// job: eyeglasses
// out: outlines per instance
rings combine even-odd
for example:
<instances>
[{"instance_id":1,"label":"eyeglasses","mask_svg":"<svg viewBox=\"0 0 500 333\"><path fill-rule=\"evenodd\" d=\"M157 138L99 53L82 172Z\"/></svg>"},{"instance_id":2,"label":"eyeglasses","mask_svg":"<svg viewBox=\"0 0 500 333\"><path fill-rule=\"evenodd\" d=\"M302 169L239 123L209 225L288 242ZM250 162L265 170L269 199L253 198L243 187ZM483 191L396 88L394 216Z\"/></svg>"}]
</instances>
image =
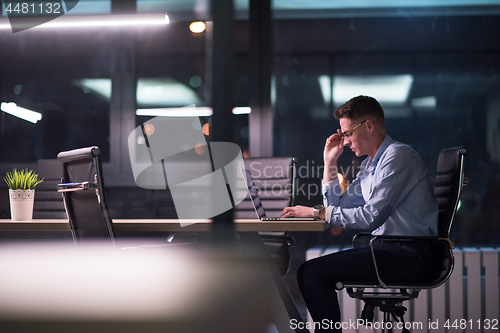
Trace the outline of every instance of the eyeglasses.
<instances>
[{"instance_id":1,"label":"eyeglasses","mask_svg":"<svg viewBox=\"0 0 500 333\"><path fill-rule=\"evenodd\" d=\"M363 121L357 125L348 132L341 133L344 138L352 136L354 130L359 127L368 120L365 120Z\"/></svg>"}]
</instances>

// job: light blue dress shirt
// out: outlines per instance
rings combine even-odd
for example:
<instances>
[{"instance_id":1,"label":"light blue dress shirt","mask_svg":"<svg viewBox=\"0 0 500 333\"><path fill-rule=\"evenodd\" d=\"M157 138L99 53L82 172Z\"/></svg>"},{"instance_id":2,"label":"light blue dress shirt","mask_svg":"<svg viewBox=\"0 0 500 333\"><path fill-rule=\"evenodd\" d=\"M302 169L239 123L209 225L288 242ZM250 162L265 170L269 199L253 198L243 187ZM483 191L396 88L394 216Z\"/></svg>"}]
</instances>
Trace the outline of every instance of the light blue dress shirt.
<instances>
[{"instance_id":1,"label":"light blue dress shirt","mask_svg":"<svg viewBox=\"0 0 500 333\"><path fill-rule=\"evenodd\" d=\"M323 199L326 210L326 219L328 223L346 229L363 229L371 231L373 235L430 236L437 236L438 203L434 196L426 168L420 157L413 149L386 136L373 159L369 156L363 161L356 179L348 186L347 191L341 194L338 178L327 184L323 184Z\"/></svg>"}]
</instances>

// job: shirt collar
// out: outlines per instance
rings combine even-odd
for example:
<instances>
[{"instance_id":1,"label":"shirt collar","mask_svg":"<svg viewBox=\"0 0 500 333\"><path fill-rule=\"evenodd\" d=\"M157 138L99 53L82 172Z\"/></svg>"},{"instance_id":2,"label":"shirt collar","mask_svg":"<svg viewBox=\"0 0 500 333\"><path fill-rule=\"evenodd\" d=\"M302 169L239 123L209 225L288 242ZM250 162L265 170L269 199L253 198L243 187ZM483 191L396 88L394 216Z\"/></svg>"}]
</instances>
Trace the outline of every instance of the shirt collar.
<instances>
[{"instance_id":1,"label":"shirt collar","mask_svg":"<svg viewBox=\"0 0 500 333\"><path fill-rule=\"evenodd\" d=\"M385 151L387 147L388 147L392 140L392 138L388 135L386 135L385 139L384 139L372 161L371 166L371 173L373 174L375 171L375 169L382 155Z\"/></svg>"}]
</instances>

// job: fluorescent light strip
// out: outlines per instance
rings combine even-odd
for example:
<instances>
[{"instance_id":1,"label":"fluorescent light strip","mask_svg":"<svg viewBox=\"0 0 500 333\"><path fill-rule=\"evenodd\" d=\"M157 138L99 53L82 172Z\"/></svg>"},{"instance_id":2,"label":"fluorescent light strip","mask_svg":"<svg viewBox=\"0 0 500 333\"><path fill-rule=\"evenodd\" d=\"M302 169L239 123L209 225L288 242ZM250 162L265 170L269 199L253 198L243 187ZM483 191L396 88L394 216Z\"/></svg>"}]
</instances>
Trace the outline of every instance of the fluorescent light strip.
<instances>
[{"instance_id":1,"label":"fluorescent light strip","mask_svg":"<svg viewBox=\"0 0 500 333\"><path fill-rule=\"evenodd\" d=\"M209 116L213 115L213 109L209 107L185 107L183 108L162 108L140 109L136 109L136 115L143 116L156 116L179 117L183 116L188 117L205 116ZM245 114L251 113L251 107L236 107L232 109L232 113L236 115Z\"/></svg>"},{"instance_id":2,"label":"fluorescent light strip","mask_svg":"<svg viewBox=\"0 0 500 333\"><path fill-rule=\"evenodd\" d=\"M332 92L331 81L331 77L327 75L320 75L318 79L320 86L321 91L324 99L325 104L329 104L331 100Z\"/></svg>"},{"instance_id":3,"label":"fluorescent light strip","mask_svg":"<svg viewBox=\"0 0 500 333\"><path fill-rule=\"evenodd\" d=\"M250 114L251 112L251 108L249 107L236 107L232 109L232 113L236 115L243 114Z\"/></svg>"},{"instance_id":4,"label":"fluorescent light strip","mask_svg":"<svg viewBox=\"0 0 500 333\"><path fill-rule=\"evenodd\" d=\"M171 23L167 14L135 14L133 15L111 15L89 16L62 16L41 25L35 26L35 28L39 28L86 27L136 26L164 25ZM0 29L12 29L8 19L0 19Z\"/></svg>"},{"instance_id":5,"label":"fluorescent light strip","mask_svg":"<svg viewBox=\"0 0 500 333\"><path fill-rule=\"evenodd\" d=\"M209 107L184 107L182 108L162 108L140 109L136 109L136 115L143 116L154 116L177 117L190 117L211 116L213 113L213 109Z\"/></svg>"},{"instance_id":6,"label":"fluorescent light strip","mask_svg":"<svg viewBox=\"0 0 500 333\"><path fill-rule=\"evenodd\" d=\"M413 98L410 103L415 108L431 109L435 109L437 105L437 100L435 96L425 96L427 97Z\"/></svg>"},{"instance_id":7,"label":"fluorescent light strip","mask_svg":"<svg viewBox=\"0 0 500 333\"><path fill-rule=\"evenodd\" d=\"M382 103L404 104L407 100L413 81L413 76L409 74L401 75L376 75L342 76L333 76L333 99L336 104L341 104L355 96L362 95L372 96ZM320 83L321 85L321 76Z\"/></svg>"},{"instance_id":8,"label":"fluorescent light strip","mask_svg":"<svg viewBox=\"0 0 500 333\"><path fill-rule=\"evenodd\" d=\"M38 121L42 119L42 117L41 113L30 110L25 108L19 107L18 107L16 103L12 102L9 103L3 102L0 105L0 109L5 112L12 115L33 123L37 123Z\"/></svg>"}]
</instances>

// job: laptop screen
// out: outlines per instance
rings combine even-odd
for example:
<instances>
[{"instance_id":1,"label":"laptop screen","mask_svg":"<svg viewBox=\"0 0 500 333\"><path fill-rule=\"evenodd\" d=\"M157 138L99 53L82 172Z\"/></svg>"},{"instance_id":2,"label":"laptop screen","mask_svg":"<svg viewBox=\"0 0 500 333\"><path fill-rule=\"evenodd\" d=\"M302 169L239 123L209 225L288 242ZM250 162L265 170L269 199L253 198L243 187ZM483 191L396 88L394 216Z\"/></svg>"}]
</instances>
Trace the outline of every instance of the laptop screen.
<instances>
[{"instance_id":1,"label":"laptop screen","mask_svg":"<svg viewBox=\"0 0 500 333\"><path fill-rule=\"evenodd\" d=\"M265 218L266 214L263 206L252 178L251 174L249 170L241 169L241 171L245 180L251 200L253 204L259 218L260 219Z\"/></svg>"}]
</instances>

